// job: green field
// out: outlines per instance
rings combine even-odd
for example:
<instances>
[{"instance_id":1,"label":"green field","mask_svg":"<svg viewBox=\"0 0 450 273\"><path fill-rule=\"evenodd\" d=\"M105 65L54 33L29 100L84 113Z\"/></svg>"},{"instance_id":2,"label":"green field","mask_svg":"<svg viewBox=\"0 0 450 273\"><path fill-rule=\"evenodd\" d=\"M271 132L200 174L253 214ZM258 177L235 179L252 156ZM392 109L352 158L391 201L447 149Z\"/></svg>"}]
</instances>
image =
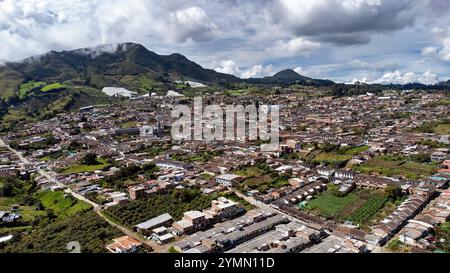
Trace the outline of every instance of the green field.
<instances>
[{"instance_id":1,"label":"green field","mask_svg":"<svg viewBox=\"0 0 450 273\"><path fill-rule=\"evenodd\" d=\"M339 197L335 196L328 192L325 192L314 199L308 202L305 209L312 211L324 217L330 218L334 218L349 205L353 203L358 200L358 195L352 193L348 194L344 197Z\"/></svg>"},{"instance_id":2,"label":"green field","mask_svg":"<svg viewBox=\"0 0 450 273\"><path fill-rule=\"evenodd\" d=\"M41 89L42 92L46 92L51 91L57 89L61 89L66 88L66 86L60 83L55 83L47 85L42 88Z\"/></svg>"},{"instance_id":3,"label":"green field","mask_svg":"<svg viewBox=\"0 0 450 273\"><path fill-rule=\"evenodd\" d=\"M39 81L40 82L31 81L20 85L19 92L19 97L21 98L25 96L26 96L27 93L34 89L44 86L47 83L43 82Z\"/></svg>"},{"instance_id":4,"label":"green field","mask_svg":"<svg viewBox=\"0 0 450 273\"><path fill-rule=\"evenodd\" d=\"M367 146L363 146L359 147L355 147L345 151L345 154L348 155L357 155L364 151L368 150L371 147Z\"/></svg>"},{"instance_id":5,"label":"green field","mask_svg":"<svg viewBox=\"0 0 450 273\"><path fill-rule=\"evenodd\" d=\"M245 178L257 176L260 176L264 174L264 171L256 167L247 167L247 168L240 170L235 171L234 174L239 175Z\"/></svg>"},{"instance_id":6,"label":"green field","mask_svg":"<svg viewBox=\"0 0 450 273\"><path fill-rule=\"evenodd\" d=\"M322 152L315 156L313 160L314 161L322 163L326 163L333 164L347 161L351 159L352 157L351 155L347 154L339 154L332 152L326 153L328 152Z\"/></svg>"},{"instance_id":7,"label":"green field","mask_svg":"<svg viewBox=\"0 0 450 273\"><path fill-rule=\"evenodd\" d=\"M98 161L102 164L92 165L84 165L76 164L78 165L73 165L61 171L63 172L60 173L67 174L79 173L88 172L92 172L103 169L104 168L109 166L109 164L103 159L98 159Z\"/></svg>"},{"instance_id":8,"label":"green field","mask_svg":"<svg viewBox=\"0 0 450 273\"><path fill-rule=\"evenodd\" d=\"M60 191L55 192L49 191L44 192L40 192L35 195L41 201L43 205L46 209L50 209L55 215L60 216L71 216L79 212L87 211L91 209L91 205L81 201L77 200L71 196L65 196L65 193Z\"/></svg>"},{"instance_id":9,"label":"green field","mask_svg":"<svg viewBox=\"0 0 450 273\"><path fill-rule=\"evenodd\" d=\"M250 91L251 90L242 89L244 90L228 90L224 93L227 95L232 96L243 96L247 95Z\"/></svg>"},{"instance_id":10,"label":"green field","mask_svg":"<svg viewBox=\"0 0 450 273\"><path fill-rule=\"evenodd\" d=\"M354 223L362 224L365 223L373 217L385 204L388 200L387 196L375 195L368 200L359 208L353 213L351 215L348 219Z\"/></svg>"},{"instance_id":11,"label":"green field","mask_svg":"<svg viewBox=\"0 0 450 273\"><path fill-rule=\"evenodd\" d=\"M392 159L385 156L379 156L372 159L359 166L354 166L352 170L364 173L373 173L380 174L384 176L390 176L399 175L405 177L409 179L418 179L422 177L426 177L431 175L435 173L438 168L436 164L424 164L413 162L408 161L401 159Z\"/></svg>"}]
</instances>

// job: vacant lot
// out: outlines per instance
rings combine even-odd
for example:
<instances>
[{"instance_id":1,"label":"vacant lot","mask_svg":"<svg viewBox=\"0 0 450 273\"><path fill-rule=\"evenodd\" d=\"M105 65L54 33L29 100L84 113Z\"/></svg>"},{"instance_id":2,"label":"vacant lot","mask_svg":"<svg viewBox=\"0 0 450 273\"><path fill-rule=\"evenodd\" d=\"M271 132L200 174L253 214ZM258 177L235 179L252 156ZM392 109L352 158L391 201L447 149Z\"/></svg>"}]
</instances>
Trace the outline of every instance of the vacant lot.
<instances>
[{"instance_id":1,"label":"vacant lot","mask_svg":"<svg viewBox=\"0 0 450 273\"><path fill-rule=\"evenodd\" d=\"M334 196L331 192L326 192L321 194L316 198L308 202L303 208L303 209L311 211L316 214L326 218L332 218L341 221L349 220L358 224L364 224L373 218L375 214L383 208L388 199L379 191L357 189L343 197Z\"/></svg>"},{"instance_id":2,"label":"vacant lot","mask_svg":"<svg viewBox=\"0 0 450 273\"><path fill-rule=\"evenodd\" d=\"M35 195L42 203L45 208L51 210L55 215L60 216L72 216L78 212L82 212L87 211L91 209L90 205L84 202L77 200L71 196L65 196L65 192L57 192L48 191L44 192L40 192Z\"/></svg>"},{"instance_id":3,"label":"vacant lot","mask_svg":"<svg viewBox=\"0 0 450 273\"><path fill-rule=\"evenodd\" d=\"M322 152L315 156L313 160L315 162L321 163L336 164L340 164L345 162L351 159L352 157L351 155L347 154L338 154L334 152L328 152L330 153Z\"/></svg>"},{"instance_id":4,"label":"vacant lot","mask_svg":"<svg viewBox=\"0 0 450 273\"><path fill-rule=\"evenodd\" d=\"M100 164L92 165L84 165L76 164L78 165L73 165L61 171L61 173L66 174L80 173L87 172L92 172L103 169L104 168L109 166L109 164L103 159L99 159L97 160L101 163Z\"/></svg>"},{"instance_id":5,"label":"vacant lot","mask_svg":"<svg viewBox=\"0 0 450 273\"><path fill-rule=\"evenodd\" d=\"M388 159L385 157L380 156L372 159L359 166L354 166L353 169L358 172L380 174L386 176L390 176L399 175L411 179L416 179L429 176L436 172L437 168L436 164L424 164L402 160Z\"/></svg>"},{"instance_id":6,"label":"vacant lot","mask_svg":"<svg viewBox=\"0 0 450 273\"><path fill-rule=\"evenodd\" d=\"M351 204L358 200L358 195L353 193L348 194L344 197L338 197L328 192L325 192L314 199L308 202L306 209L314 212L324 217L329 218L336 218L340 212L344 210L346 206Z\"/></svg>"}]
</instances>

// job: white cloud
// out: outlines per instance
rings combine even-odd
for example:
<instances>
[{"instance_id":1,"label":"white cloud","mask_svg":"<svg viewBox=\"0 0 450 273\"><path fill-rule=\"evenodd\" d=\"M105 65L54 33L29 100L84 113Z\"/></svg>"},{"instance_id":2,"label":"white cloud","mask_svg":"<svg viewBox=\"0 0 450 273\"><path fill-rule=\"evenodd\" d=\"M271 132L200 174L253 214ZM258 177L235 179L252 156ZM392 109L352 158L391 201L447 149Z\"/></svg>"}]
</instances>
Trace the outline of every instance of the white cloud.
<instances>
[{"instance_id":1,"label":"white cloud","mask_svg":"<svg viewBox=\"0 0 450 273\"><path fill-rule=\"evenodd\" d=\"M265 66L259 65L255 65L248 70L242 73L240 77L245 79L250 78L258 78L266 76L269 76L274 74L274 69L272 65Z\"/></svg>"},{"instance_id":2,"label":"white cloud","mask_svg":"<svg viewBox=\"0 0 450 273\"><path fill-rule=\"evenodd\" d=\"M438 53L439 49L436 47L435 47L429 46L431 47L426 47L421 50L421 54L424 56L434 56Z\"/></svg>"},{"instance_id":3,"label":"white cloud","mask_svg":"<svg viewBox=\"0 0 450 273\"><path fill-rule=\"evenodd\" d=\"M303 38L299 37L297 38L291 39L287 41L279 41L275 42L273 46L268 48L266 51L267 53L277 57L282 57L297 56L301 55L306 56L310 55L312 52L320 47L320 44L316 42L312 42Z\"/></svg>"},{"instance_id":4,"label":"white cloud","mask_svg":"<svg viewBox=\"0 0 450 273\"><path fill-rule=\"evenodd\" d=\"M59 50L90 46L96 46L101 44L126 42L130 41L143 43L157 41L162 44L171 45L179 45L183 43L192 43L212 39L217 33L217 27L203 9L194 5L188 6L180 4L178 0L164 1L164 3L154 0L147 1L143 0L128 1L122 0L87 1L77 0L73 1L63 0L52 1L48 0L37 1L3 0L0 4L0 53L0 59L13 60L19 60L34 54L40 54L50 50Z\"/></svg>"},{"instance_id":5,"label":"white cloud","mask_svg":"<svg viewBox=\"0 0 450 273\"><path fill-rule=\"evenodd\" d=\"M258 78L266 76L273 75L274 73L274 69L272 65L265 66L261 65L255 65L246 70L241 69L233 60L225 60L220 62L220 66L215 68L215 71L222 73L224 73L234 75L238 77L246 79L249 78Z\"/></svg>"},{"instance_id":6,"label":"white cloud","mask_svg":"<svg viewBox=\"0 0 450 273\"><path fill-rule=\"evenodd\" d=\"M365 77L360 71L367 72L369 79L375 79L387 71L405 70L418 71L431 70L442 76L450 76L450 70L442 60L450 61L450 36L448 30L450 1L434 0L267 0L260 1L149 0L0 0L0 60L12 61L53 50L67 50L84 47L131 42L141 43L148 48L162 54L180 53L204 66L221 70L243 77L265 76L287 67L302 66L305 75L316 78L348 79ZM421 57L422 41L431 40L422 51L428 57L422 66L412 64ZM218 60L235 60L239 65L229 63L224 65L217 64ZM349 60L364 59L361 63L349 64ZM387 61L378 65L373 65L382 58ZM314 53L314 58L305 58Z\"/></svg>"},{"instance_id":7,"label":"white cloud","mask_svg":"<svg viewBox=\"0 0 450 273\"><path fill-rule=\"evenodd\" d=\"M392 72L386 73L380 78L376 80L372 81L360 81L364 82L378 84L402 84L415 83L430 84L434 84L439 82L438 76L430 71L425 71L427 72L421 73L409 72L403 73L397 70Z\"/></svg>"},{"instance_id":8,"label":"white cloud","mask_svg":"<svg viewBox=\"0 0 450 273\"><path fill-rule=\"evenodd\" d=\"M435 43L436 45L424 47L421 51L422 55L425 56L434 57L447 62L450 62L450 28L446 29L441 28L437 27L433 27L431 31L434 35Z\"/></svg>"},{"instance_id":9,"label":"white cloud","mask_svg":"<svg viewBox=\"0 0 450 273\"><path fill-rule=\"evenodd\" d=\"M221 61L220 66L216 68L215 67L215 71L222 73L229 74L237 76L241 76L241 72L239 68L236 63L232 60L224 60L226 61Z\"/></svg>"}]
</instances>

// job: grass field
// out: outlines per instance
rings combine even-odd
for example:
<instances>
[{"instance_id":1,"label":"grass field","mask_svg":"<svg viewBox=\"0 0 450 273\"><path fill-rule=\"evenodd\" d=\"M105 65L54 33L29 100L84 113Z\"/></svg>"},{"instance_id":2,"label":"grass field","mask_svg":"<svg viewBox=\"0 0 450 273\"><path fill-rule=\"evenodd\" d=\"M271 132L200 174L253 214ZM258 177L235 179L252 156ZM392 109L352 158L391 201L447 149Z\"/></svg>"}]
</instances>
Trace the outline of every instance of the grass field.
<instances>
[{"instance_id":1,"label":"grass field","mask_svg":"<svg viewBox=\"0 0 450 273\"><path fill-rule=\"evenodd\" d=\"M346 155L357 155L364 151L368 150L371 147L367 146L360 146L362 147L358 147L352 148L346 151L345 152Z\"/></svg>"},{"instance_id":2,"label":"grass field","mask_svg":"<svg viewBox=\"0 0 450 273\"><path fill-rule=\"evenodd\" d=\"M40 192L35 195L42 203L45 208L53 211L56 215L64 217L67 216L71 216L79 212L87 211L91 209L91 205L81 201L75 199L71 196L65 196L65 193L59 191L55 192L49 191L44 192Z\"/></svg>"},{"instance_id":3,"label":"grass field","mask_svg":"<svg viewBox=\"0 0 450 273\"><path fill-rule=\"evenodd\" d=\"M230 96L243 96L247 95L250 91L251 90L242 89L244 90L227 90L225 93Z\"/></svg>"},{"instance_id":4,"label":"grass field","mask_svg":"<svg viewBox=\"0 0 450 273\"><path fill-rule=\"evenodd\" d=\"M242 170L238 170L234 172L237 175L239 175L245 178L257 176L260 176L264 174L262 170L256 167L249 167Z\"/></svg>"},{"instance_id":5,"label":"grass field","mask_svg":"<svg viewBox=\"0 0 450 273\"><path fill-rule=\"evenodd\" d=\"M286 180L278 180L278 181L274 179L269 175L265 175L261 176L257 176L248 178L243 182L240 184L240 188L245 191L252 190L257 190L262 193L267 193L269 189L274 188L280 188L284 186L289 185L289 182Z\"/></svg>"},{"instance_id":6,"label":"grass field","mask_svg":"<svg viewBox=\"0 0 450 273\"><path fill-rule=\"evenodd\" d=\"M63 170L61 173L66 174L80 173L87 172L92 172L103 169L104 168L109 166L109 164L103 159L98 159L98 161L102 164L92 165L82 165L76 164L78 165L73 165Z\"/></svg>"},{"instance_id":7,"label":"grass field","mask_svg":"<svg viewBox=\"0 0 450 273\"><path fill-rule=\"evenodd\" d=\"M352 156L347 154L343 154L343 155L331 152L330 153L322 152L315 156L313 160L321 163L327 162L331 164L347 161L351 159L353 157Z\"/></svg>"},{"instance_id":8,"label":"grass field","mask_svg":"<svg viewBox=\"0 0 450 273\"><path fill-rule=\"evenodd\" d=\"M19 97L22 98L22 97L26 96L27 93L34 89L44 86L47 83L43 82L39 82L31 81L20 85L19 92Z\"/></svg>"},{"instance_id":9,"label":"grass field","mask_svg":"<svg viewBox=\"0 0 450 273\"><path fill-rule=\"evenodd\" d=\"M51 91L57 89L61 89L66 88L66 86L60 83L52 83L54 84L49 84L41 88L42 93L43 92L46 92Z\"/></svg>"},{"instance_id":10,"label":"grass field","mask_svg":"<svg viewBox=\"0 0 450 273\"><path fill-rule=\"evenodd\" d=\"M386 176L390 176L399 175L411 179L416 179L429 176L436 172L438 166L434 164L424 164L402 160L387 160L383 157L376 157L372 159L359 166L354 166L353 169L360 172L365 173L375 173L380 174Z\"/></svg>"},{"instance_id":11,"label":"grass field","mask_svg":"<svg viewBox=\"0 0 450 273\"><path fill-rule=\"evenodd\" d=\"M314 199L308 202L305 208L308 210L315 212L320 215L324 217L331 218L337 217L338 213L345 209L345 207L353 203L358 200L358 196L352 192L344 197L336 197L330 193L326 192Z\"/></svg>"}]
</instances>

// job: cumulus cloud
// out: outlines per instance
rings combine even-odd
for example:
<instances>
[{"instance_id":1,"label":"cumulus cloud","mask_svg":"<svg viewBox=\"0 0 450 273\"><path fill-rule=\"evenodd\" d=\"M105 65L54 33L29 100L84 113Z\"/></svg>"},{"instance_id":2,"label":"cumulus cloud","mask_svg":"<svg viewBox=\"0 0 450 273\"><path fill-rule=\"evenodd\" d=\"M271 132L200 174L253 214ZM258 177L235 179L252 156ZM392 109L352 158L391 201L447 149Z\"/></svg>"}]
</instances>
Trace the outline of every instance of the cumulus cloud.
<instances>
[{"instance_id":1,"label":"cumulus cloud","mask_svg":"<svg viewBox=\"0 0 450 273\"><path fill-rule=\"evenodd\" d=\"M154 0L146 1L142 0L128 1L123 0L87 1L78 0L72 1L65 0L51 1L47 0L37 1L26 1L2 0L0 4L0 59L11 60L19 60L30 55L42 53L49 50L60 50L111 43L118 43L130 41L146 43L153 40L157 40L168 45L172 44L189 43L211 39L216 35L217 27L203 9L194 5L169 8L171 3L180 2L175 0L162 2Z\"/></svg>"},{"instance_id":2,"label":"cumulus cloud","mask_svg":"<svg viewBox=\"0 0 450 273\"><path fill-rule=\"evenodd\" d=\"M0 61L14 61L52 50L66 50L127 42L141 43L150 49L163 54L178 52L205 66L242 77L256 77L269 75L282 68L302 66L310 77L333 77L338 72L337 68L345 68L349 78L358 78L362 75L353 74L357 69L381 75L390 71L406 71L407 65L420 59L428 59L427 68L409 68L415 71L430 70L450 75L448 68L442 67L442 61L450 61L450 36L448 32L450 1L434 0L267 0L260 1L150 0L0 0ZM397 64L372 65L371 61L380 59L382 54L387 60L394 51ZM391 40L389 47L382 43L376 43L383 38ZM363 59L367 64L347 63L355 59ZM85 53L94 56L100 52L98 48ZM219 60L235 60L239 65L230 62L221 64ZM421 43L428 38L431 42L425 46ZM441 67L435 69L437 61L441 63ZM377 78L372 73L368 78ZM409 41L405 47L403 41Z\"/></svg>"},{"instance_id":3,"label":"cumulus cloud","mask_svg":"<svg viewBox=\"0 0 450 273\"><path fill-rule=\"evenodd\" d=\"M380 78L373 81L366 81L364 82L379 84L402 84L415 83L430 84L434 84L439 82L438 76L430 71L425 71L427 72L421 73L409 72L403 73L397 70L392 72L386 73Z\"/></svg>"},{"instance_id":4,"label":"cumulus cloud","mask_svg":"<svg viewBox=\"0 0 450 273\"><path fill-rule=\"evenodd\" d=\"M448 29L437 28L433 28L431 32L435 35L436 45L434 46L429 46L422 48L421 52L423 56L429 56L437 58L447 62L450 62L450 28Z\"/></svg>"},{"instance_id":5,"label":"cumulus cloud","mask_svg":"<svg viewBox=\"0 0 450 273\"><path fill-rule=\"evenodd\" d=\"M232 60L224 60L226 61L221 61L220 66L216 68L215 67L215 71L222 73L234 75L239 76L241 75L241 72L239 68L236 63Z\"/></svg>"},{"instance_id":6,"label":"cumulus cloud","mask_svg":"<svg viewBox=\"0 0 450 273\"><path fill-rule=\"evenodd\" d=\"M339 44L358 44L371 42L371 34L398 30L413 25L416 20L421 17L428 16L433 13L438 13L449 9L449 5L441 4L439 0L419 0L415 1L407 0L317 0L313 1L307 0L281 0L273 2L273 16L281 23L298 35L315 37L317 40Z\"/></svg>"},{"instance_id":7,"label":"cumulus cloud","mask_svg":"<svg viewBox=\"0 0 450 273\"><path fill-rule=\"evenodd\" d=\"M307 56L311 54L312 52L320 47L319 43L309 41L303 38L296 38L286 41L279 41L275 42L273 46L269 47L266 51L267 53L277 57L281 57L298 56L302 55Z\"/></svg>"},{"instance_id":8,"label":"cumulus cloud","mask_svg":"<svg viewBox=\"0 0 450 273\"><path fill-rule=\"evenodd\" d=\"M244 79L253 78L258 78L266 76L273 75L274 73L274 69L272 65L265 66L261 65L255 65L251 67L248 69L242 69L232 60L223 60L225 61L221 61L220 66L215 68L215 71L222 73L231 74Z\"/></svg>"}]
</instances>

